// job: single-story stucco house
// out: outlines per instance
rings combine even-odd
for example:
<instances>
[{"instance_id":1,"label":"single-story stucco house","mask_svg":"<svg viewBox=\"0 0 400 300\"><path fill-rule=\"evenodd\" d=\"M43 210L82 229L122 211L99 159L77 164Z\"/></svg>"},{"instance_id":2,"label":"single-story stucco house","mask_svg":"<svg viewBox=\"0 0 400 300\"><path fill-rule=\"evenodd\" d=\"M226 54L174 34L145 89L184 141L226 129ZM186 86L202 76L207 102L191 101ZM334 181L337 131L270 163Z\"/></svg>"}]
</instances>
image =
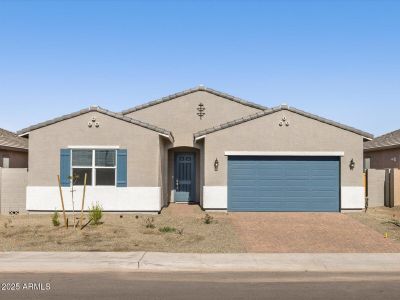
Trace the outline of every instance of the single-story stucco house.
<instances>
[{"instance_id":1,"label":"single-story stucco house","mask_svg":"<svg viewBox=\"0 0 400 300\"><path fill-rule=\"evenodd\" d=\"M74 174L79 176L75 183L75 208L81 204L83 177L87 173L86 210L91 203L99 202L105 211L139 211L158 212L170 202L197 203L206 210L251 211L337 211L364 208L363 169L363 142L372 138L370 134L285 105L269 108L202 86L200 86L116 113L97 107L92 107L23 129L18 133L22 136L29 136L29 168L27 194L27 211L50 211L61 208L57 177L61 175L61 182L67 210L72 210L69 175Z\"/></svg>"},{"instance_id":2,"label":"single-story stucco house","mask_svg":"<svg viewBox=\"0 0 400 300\"><path fill-rule=\"evenodd\" d=\"M396 168L400 168L400 130L397 130L377 137L370 141L364 142L364 169L377 169Z\"/></svg>"}]
</instances>

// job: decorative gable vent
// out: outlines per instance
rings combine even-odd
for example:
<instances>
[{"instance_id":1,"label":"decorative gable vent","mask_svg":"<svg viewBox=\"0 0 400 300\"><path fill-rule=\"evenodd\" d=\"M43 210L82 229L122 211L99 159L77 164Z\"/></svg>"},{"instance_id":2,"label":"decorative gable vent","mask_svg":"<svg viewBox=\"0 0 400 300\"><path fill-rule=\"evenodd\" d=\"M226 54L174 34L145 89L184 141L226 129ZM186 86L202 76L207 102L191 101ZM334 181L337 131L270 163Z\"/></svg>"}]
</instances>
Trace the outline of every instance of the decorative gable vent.
<instances>
[{"instance_id":1,"label":"decorative gable vent","mask_svg":"<svg viewBox=\"0 0 400 300\"><path fill-rule=\"evenodd\" d=\"M199 104L197 108L198 112L197 114L200 118L201 121L202 118L205 114L204 110L205 112L205 109L204 104L200 103Z\"/></svg>"}]
</instances>

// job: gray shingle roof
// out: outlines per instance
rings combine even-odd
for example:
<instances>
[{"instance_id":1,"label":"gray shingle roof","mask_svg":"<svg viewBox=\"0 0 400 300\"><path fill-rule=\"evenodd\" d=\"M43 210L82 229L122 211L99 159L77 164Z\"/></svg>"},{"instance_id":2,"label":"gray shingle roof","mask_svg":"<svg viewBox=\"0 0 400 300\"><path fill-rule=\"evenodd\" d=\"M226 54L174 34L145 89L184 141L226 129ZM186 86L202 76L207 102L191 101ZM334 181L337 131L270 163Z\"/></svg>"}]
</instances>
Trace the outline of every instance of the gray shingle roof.
<instances>
[{"instance_id":1,"label":"gray shingle roof","mask_svg":"<svg viewBox=\"0 0 400 300\"><path fill-rule=\"evenodd\" d=\"M117 119L146 128L153 131L166 135L173 141L173 136L171 132L167 130L144 122L127 117L119 113L115 113L97 106L91 106L91 107L72 113L55 118L32 126L26 128L18 131L17 134L22 135L34 130L59 122L87 113L92 112L98 112Z\"/></svg>"},{"instance_id":2,"label":"gray shingle roof","mask_svg":"<svg viewBox=\"0 0 400 300\"><path fill-rule=\"evenodd\" d=\"M379 136L372 140L364 143L364 150L375 150L389 148L393 148L400 147L400 129L395 131Z\"/></svg>"},{"instance_id":3,"label":"gray shingle roof","mask_svg":"<svg viewBox=\"0 0 400 300\"><path fill-rule=\"evenodd\" d=\"M365 132L349 126L344 125L340 123L327 119L318 116L286 105L282 105L280 106L265 110L265 111L246 116L223 124L207 129L198 132L194 134L194 138L195 138L221 130L246 122L277 112L283 110L287 110L296 113L305 117L313 119L336 127L358 134L366 138L370 139L374 138L372 134Z\"/></svg>"},{"instance_id":4,"label":"gray shingle roof","mask_svg":"<svg viewBox=\"0 0 400 300\"><path fill-rule=\"evenodd\" d=\"M155 105L183 96L196 92L200 91L204 91L220 97L248 106L258 109L264 110L268 108L252 102L247 101L231 95L200 85L200 86L182 91L156 100L151 101L147 103L139 105L121 112L123 115L149 107Z\"/></svg>"},{"instance_id":5,"label":"gray shingle roof","mask_svg":"<svg viewBox=\"0 0 400 300\"><path fill-rule=\"evenodd\" d=\"M22 149L27 150L28 148L28 140L25 138L20 137L16 134L7 130L3 129L0 128L0 147L4 147Z\"/></svg>"}]
</instances>

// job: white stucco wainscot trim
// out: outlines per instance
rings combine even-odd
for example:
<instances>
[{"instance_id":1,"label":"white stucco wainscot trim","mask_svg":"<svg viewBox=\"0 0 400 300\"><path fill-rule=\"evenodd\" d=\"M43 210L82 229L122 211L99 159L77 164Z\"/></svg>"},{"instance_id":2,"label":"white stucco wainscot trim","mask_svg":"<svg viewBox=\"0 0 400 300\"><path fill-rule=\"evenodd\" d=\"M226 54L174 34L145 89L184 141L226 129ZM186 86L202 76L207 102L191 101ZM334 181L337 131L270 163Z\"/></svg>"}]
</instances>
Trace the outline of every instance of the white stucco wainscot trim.
<instances>
[{"instance_id":1,"label":"white stucco wainscot trim","mask_svg":"<svg viewBox=\"0 0 400 300\"><path fill-rule=\"evenodd\" d=\"M365 208L365 202L364 187L360 186L342 186L341 189L341 209L345 210L348 209L361 209Z\"/></svg>"},{"instance_id":2,"label":"white stucco wainscot trim","mask_svg":"<svg viewBox=\"0 0 400 300\"><path fill-rule=\"evenodd\" d=\"M225 156L341 156L339 157L344 156L344 152L342 151L225 151Z\"/></svg>"},{"instance_id":3,"label":"white stucco wainscot trim","mask_svg":"<svg viewBox=\"0 0 400 300\"><path fill-rule=\"evenodd\" d=\"M227 209L227 186L204 186L203 189L203 208L207 210L208 209Z\"/></svg>"},{"instance_id":4,"label":"white stucco wainscot trim","mask_svg":"<svg viewBox=\"0 0 400 300\"><path fill-rule=\"evenodd\" d=\"M160 187L94 187L88 186L86 189L85 210L89 209L91 205L97 202L102 206L104 211L144 211L153 212L161 210L161 191ZM29 211L48 211L61 210L61 205L59 189L57 186L27 186L27 193L26 209ZM63 193L65 209L71 212L72 208L71 193L69 187L62 187ZM75 210L80 210L82 201L83 187L74 187L75 190L74 195Z\"/></svg>"}]
</instances>

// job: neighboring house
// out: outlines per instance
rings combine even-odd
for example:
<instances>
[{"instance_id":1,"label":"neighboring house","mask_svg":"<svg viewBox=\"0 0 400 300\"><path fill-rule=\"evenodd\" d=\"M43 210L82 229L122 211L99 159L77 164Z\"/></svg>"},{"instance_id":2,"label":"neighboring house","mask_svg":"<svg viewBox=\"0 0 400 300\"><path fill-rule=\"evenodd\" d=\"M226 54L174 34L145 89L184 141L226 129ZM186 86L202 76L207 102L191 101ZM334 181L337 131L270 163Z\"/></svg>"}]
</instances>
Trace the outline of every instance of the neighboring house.
<instances>
[{"instance_id":1,"label":"neighboring house","mask_svg":"<svg viewBox=\"0 0 400 300\"><path fill-rule=\"evenodd\" d=\"M371 168L374 169L397 168L400 168L400 129L395 131L391 132L375 138L372 140L364 143L364 168L367 169Z\"/></svg>"},{"instance_id":2,"label":"neighboring house","mask_svg":"<svg viewBox=\"0 0 400 300\"><path fill-rule=\"evenodd\" d=\"M14 133L0 128L0 167L5 168L28 168L28 139L20 137Z\"/></svg>"},{"instance_id":3,"label":"neighboring house","mask_svg":"<svg viewBox=\"0 0 400 300\"><path fill-rule=\"evenodd\" d=\"M74 174L79 176L75 183L75 209L81 204L83 177L87 173L86 207L98 201L106 211L159 211L170 202L199 203L205 210L253 211L335 211L364 208L363 169L363 142L372 138L371 134L284 105L274 108L268 108L204 87L200 86L175 94L117 113L111 112L98 107L92 107L20 130L19 135L29 136L29 167L27 197L27 209L31 211L49 211L60 208L60 198L56 175L60 174L66 209L72 210L69 175Z\"/></svg>"}]
</instances>

